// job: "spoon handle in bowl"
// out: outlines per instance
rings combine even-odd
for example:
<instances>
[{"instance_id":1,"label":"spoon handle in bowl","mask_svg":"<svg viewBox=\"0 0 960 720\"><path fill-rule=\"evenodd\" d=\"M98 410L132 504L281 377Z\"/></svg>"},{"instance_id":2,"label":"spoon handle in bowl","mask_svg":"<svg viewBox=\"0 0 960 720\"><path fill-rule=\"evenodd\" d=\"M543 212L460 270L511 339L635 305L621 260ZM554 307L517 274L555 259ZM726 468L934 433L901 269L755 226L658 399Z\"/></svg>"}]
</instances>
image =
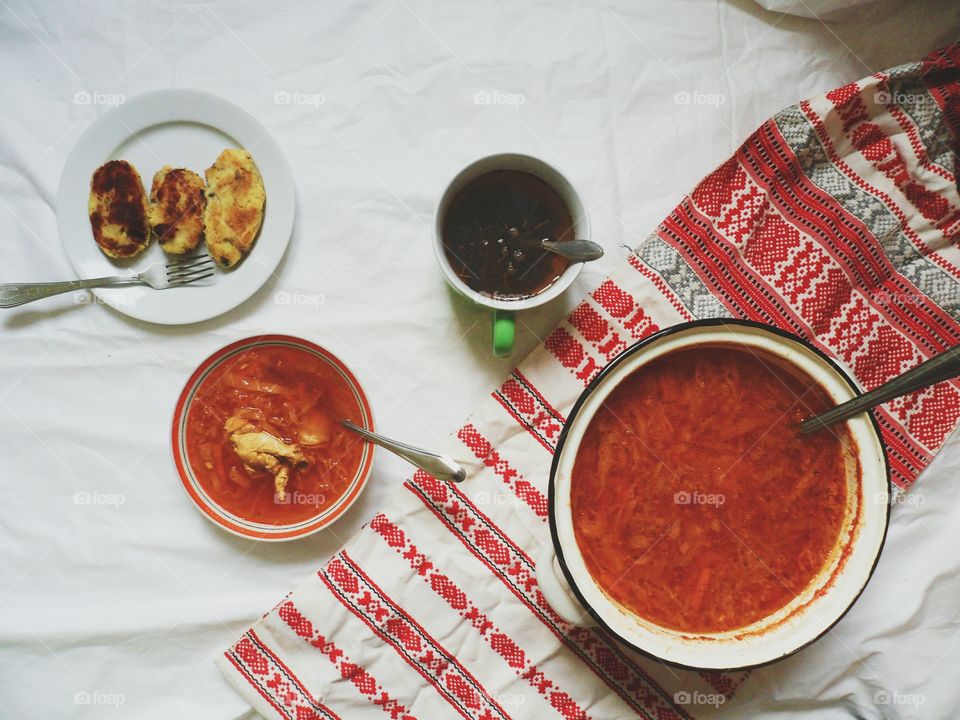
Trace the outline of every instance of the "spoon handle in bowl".
<instances>
[{"instance_id":1,"label":"spoon handle in bowl","mask_svg":"<svg viewBox=\"0 0 960 720\"><path fill-rule=\"evenodd\" d=\"M451 482L462 482L466 476L464 469L450 457L415 447L399 441L395 441L356 425L346 420L340 420L342 425L372 443L378 445L402 458L435 478Z\"/></svg>"},{"instance_id":2,"label":"spoon handle in bowl","mask_svg":"<svg viewBox=\"0 0 960 720\"><path fill-rule=\"evenodd\" d=\"M568 258L576 262L589 262L603 257L604 253L602 246L592 241L580 239L556 241L544 238L539 245L544 249Z\"/></svg>"},{"instance_id":3,"label":"spoon handle in bowl","mask_svg":"<svg viewBox=\"0 0 960 720\"><path fill-rule=\"evenodd\" d=\"M806 434L847 419L868 409L892 399L929 386L960 376L960 345L938 355L905 372L872 390L820 414L801 421L801 433Z\"/></svg>"}]
</instances>

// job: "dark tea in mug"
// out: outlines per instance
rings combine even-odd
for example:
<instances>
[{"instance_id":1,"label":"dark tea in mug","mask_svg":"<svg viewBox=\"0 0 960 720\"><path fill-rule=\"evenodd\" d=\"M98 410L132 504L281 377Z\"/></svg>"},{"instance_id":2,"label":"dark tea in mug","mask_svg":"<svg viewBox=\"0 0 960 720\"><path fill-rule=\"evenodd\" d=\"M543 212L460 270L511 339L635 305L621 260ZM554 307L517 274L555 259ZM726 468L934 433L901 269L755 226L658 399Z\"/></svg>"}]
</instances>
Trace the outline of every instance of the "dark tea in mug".
<instances>
[{"instance_id":1,"label":"dark tea in mug","mask_svg":"<svg viewBox=\"0 0 960 720\"><path fill-rule=\"evenodd\" d=\"M447 259L457 276L472 290L501 299L525 299L541 293L557 281L570 264L567 258L541 249L540 242L545 238L556 241L574 239L574 224L570 211L561 196L550 184L530 173L513 170L497 170L480 175L466 184L452 199L443 221L442 242Z\"/></svg>"}]
</instances>

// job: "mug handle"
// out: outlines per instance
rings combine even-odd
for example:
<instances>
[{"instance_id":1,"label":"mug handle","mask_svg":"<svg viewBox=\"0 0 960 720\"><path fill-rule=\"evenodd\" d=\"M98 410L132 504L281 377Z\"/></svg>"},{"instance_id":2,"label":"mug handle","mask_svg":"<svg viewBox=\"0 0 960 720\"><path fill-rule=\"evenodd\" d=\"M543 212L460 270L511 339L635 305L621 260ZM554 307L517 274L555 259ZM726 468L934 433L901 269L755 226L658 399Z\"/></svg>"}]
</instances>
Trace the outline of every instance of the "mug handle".
<instances>
[{"instance_id":1,"label":"mug handle","mask_svg":"<svg viewBox=\"0 0 960 720\"><path fill-rule=\"evenodd\" d=\"M493 313L493 354L497 357L507 357L512 353L514 345L515 333L515 319L513 311L497 309Z\"/></svg>"},{"instance_id":2,"label":"mug handle","mask_svg":"<svg viewBox=\"0 0 960 720\"><path fill-rule=\"evenodd\" d=\"M541 550L536 561L536 578L540 589L546 601L559 616L570 624L581 627L591 627L597 624L585 610L572 593L566 580L557 572L555 551L551 544L547 544Z\"/></svg>"}]
</instances>

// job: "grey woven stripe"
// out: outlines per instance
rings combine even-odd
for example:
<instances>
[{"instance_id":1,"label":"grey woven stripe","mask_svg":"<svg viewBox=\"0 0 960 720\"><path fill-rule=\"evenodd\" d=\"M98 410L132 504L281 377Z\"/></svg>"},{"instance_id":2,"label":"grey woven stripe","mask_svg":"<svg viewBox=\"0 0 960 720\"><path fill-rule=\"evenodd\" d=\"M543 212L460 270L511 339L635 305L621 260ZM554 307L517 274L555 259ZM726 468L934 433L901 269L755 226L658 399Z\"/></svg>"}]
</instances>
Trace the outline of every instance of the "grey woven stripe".
<instances>
[{"instance_id":1,"label":"grey woven stripe","mask_svg":"<svg viewBox=\"0 0 960 720\"><path fill-rule=\"evenodd\" d=\"M774 120L806 176L818 187L833 197L871 230L895 269L925 295L931 298L955 319L960 320L960 285L947 273L919 253L904 233L896 216L878 199L858 187L833 165L810 123L798 106L790 106L776 115ZM654 232L634 250L635 255L662 278L694 317L731 317L730 313L708 289L678 252ZM952 148L952 138L937 104L918 78L921 66L918 62L890 69L888 87L891 94L916 99L899 106L919 126L920 138L930 154L931 161L950 169L956 160Z\"/></svg>"},{"instance_id":2,"label":"grey woven stripe","mask_svg":"<svg viewBox=\"0 0 960 720\"><path fill-rule=\"evenodd\" d=\"M923 85L917 83L916 78L908 79L891 79L888 84L890 95L899 101L899 107L918 127L918 133L920 140L927 152L930 161L951 172L955 169L956 155L953 149L953 138L945 123L939 106Z\"/></svg>"},{"instance_id":3,"label":"grey woven stripe","mask_svg":"<svg viewBox=\"0 0 960 720\"><path fill-rule=\"evenodd\" d=\"M693 316L699 318L731 317L731 314L710 291L676 249L662 240L655 232L648 237L641 245L634 250L635 255L662 278Z\"/></svg>"},{"instance_id":4,"label":"grey woven stripe","mask_svg":"<svg viewBox=\"0 0 960 720\"><path fill-rule=\"evenodd\" d=\"M895 215L877 198L859 188L831 163L812 126L797 105L779 112L774 119L779 129L798 161L803 172L813 183L836 199L844 208L863 222L877 238L889 260L898 271L923 294L931 298L955 319L960 320L960 285L951 276L919 253L908 239ZM928 115L940 123L941 129L931 127L930 131L936 135L945 130L942 117L938 113ZM927 96L929 103L935 104L932 98Z\"/></svg>"}]
</instances>

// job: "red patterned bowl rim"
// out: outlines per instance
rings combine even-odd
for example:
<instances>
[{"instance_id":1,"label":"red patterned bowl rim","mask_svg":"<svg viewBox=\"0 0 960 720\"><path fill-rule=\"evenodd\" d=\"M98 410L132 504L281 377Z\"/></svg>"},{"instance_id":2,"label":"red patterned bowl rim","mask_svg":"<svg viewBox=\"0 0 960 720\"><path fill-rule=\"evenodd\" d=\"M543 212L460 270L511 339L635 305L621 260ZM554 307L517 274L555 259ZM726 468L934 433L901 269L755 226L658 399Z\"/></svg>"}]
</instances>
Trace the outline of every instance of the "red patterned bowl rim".
<instances>
[{"instance_id":1,"label":"red patterned bowl rim","mask_svg":"<svg viewBox=\"0 0 960 720\"><path fill-rule=\"evenodd\" d=\"M307 351L326 362L337 371L351 389L361 409L363 428L374 430L373 416L368 400L355 376L343 362L329 351L309 341L297 337L278 334L269 334L239 340L227 345L213 353L200 364L187 381L179 397L173 413L171 440L174 464L184 488L193 502L205 517L221 528L238 536L269 541L297 539L314 533L330 525L345 513L356 500L369 480L373 459L373 446L365 442L359 468L348 488L332 506L315 516L291 525L273 525L254 522L238 516L220 507L200 485L189 464L186 446L186 418L195 393L210 372L222 363L239 353L254 347L269 346L293 347Z\"/></svg>"}]
</instances>

